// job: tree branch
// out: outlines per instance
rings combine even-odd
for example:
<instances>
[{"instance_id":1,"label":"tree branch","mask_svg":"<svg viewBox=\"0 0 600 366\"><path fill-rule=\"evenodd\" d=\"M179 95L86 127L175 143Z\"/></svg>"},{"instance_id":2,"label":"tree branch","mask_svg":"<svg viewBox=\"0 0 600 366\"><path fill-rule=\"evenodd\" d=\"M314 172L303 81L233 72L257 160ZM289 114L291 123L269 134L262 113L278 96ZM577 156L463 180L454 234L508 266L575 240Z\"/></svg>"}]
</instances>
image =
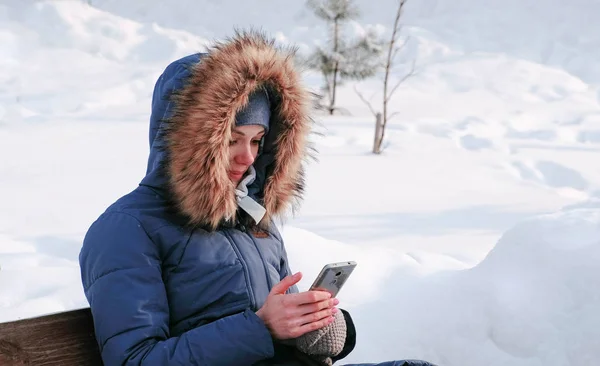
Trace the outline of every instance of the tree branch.
<instances>
[{"instance_id":1,"label":"tree branch","mask_svg":"<svg viewBox=\"0 0 600 366\"><path fill-rule=\"evenodd\" d=\"M401 51L407 44L410 38L410 35L407 35L403 42L401 44L394 48L394 51L391 59L393 65L395 58L399 51Z\"/></svg>"},{"instance_id":2,"label":"tree branch","mask_svg":"<svg viewBox=\"0 0 600 366\"><path fill-rule=\"evenodd\" d=\"M395 59L396 55L397 55L401 48L402 47L396 47L393 51L393 53L391 57L391 62L393 63Z\"/></svg>"},{"instance_id":3,"label":"tree branch","mask_svg":"<svg viewBox=\"0 0 600 366\"><path fill-rule=\"evenodd\" d=\"M377 113L372 106L372 104L360 93L356 87L356 83L354 86L355 93L356 92L359 97L369 108L371 112L375 117Z\"/></svg>"},{"instance_id":4,"label":"tree branch","mask_svg":"<svg viewBox=\"0 0 600 366\"><path fill-rule=\"evenodd\" d=\"M411 76L414 75L416 61L414 60L413 60L411 68L411 70L400 79L395 85L387 96L384 96L386 102L389 101L399 86Z\"/></svg>"},{"instance_id":5,"label":"tree branch","mask_svg":"<svg viewBox=\"0 0 600 366\"><path fill-rule=\"evenodd\" d=\"M399 114L399 112L395 111L397 112L392 113L389 117L388 115L388 120L390 120L395 116Z\"/></svg>"}]
</instances>

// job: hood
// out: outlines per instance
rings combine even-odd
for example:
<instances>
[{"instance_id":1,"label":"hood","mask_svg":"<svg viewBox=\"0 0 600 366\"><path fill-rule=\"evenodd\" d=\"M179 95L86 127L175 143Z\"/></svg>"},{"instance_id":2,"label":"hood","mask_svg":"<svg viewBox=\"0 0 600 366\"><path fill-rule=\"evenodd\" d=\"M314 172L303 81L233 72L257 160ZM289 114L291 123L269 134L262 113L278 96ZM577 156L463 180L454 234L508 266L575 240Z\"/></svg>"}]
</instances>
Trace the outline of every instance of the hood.
<instances>
[{"instance_id":1,"label":"hood","mask_svg":"<svg viewBox=\"0 0 600 366\"><path fill-rule=\"evenodd\" d=\"M187 56L170 64L158 79L153 94L150 127L150 153L146 175L141 184L166 192L178 211L187 217L188 223L214 229L238 215L238 208L234 185L226 174L229 166L228 148L236 113L245 106L252 91L261 86L268 90L272 106L270 127L261 152L254 164L256 178L248 190L250 196L265 207L266 213L260 224L267 226L274 217L282 216L300 202L304 185L302 161L309 156L307 140L312 121L309 115L309 94L303 86L294 61L294 50L276 47L274 41L258 33L236 33L235 37L216 44L207 53Z\"/></svg>"}]
</instances>

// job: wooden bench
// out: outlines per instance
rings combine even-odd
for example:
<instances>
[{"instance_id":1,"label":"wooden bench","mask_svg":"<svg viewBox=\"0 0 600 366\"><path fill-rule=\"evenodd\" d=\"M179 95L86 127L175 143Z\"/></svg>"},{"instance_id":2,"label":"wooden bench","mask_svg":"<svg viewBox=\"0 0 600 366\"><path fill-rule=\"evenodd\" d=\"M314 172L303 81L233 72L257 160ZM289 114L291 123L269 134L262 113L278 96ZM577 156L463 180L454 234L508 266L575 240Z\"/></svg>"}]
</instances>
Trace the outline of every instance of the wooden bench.
<instances>
[{"instance_id":1,"label":"wooden bench","mask_svg":"<svg viewBox=\"0 0 600 366\"><path fill-rule=\"evenodd\" d=\"M100 355L95 338L91 310L87 308L4 323L0 323L0 366L25 365L40 365L47 366L51 365L70 366L102 365Z\"/></svg>"}]
</instances>

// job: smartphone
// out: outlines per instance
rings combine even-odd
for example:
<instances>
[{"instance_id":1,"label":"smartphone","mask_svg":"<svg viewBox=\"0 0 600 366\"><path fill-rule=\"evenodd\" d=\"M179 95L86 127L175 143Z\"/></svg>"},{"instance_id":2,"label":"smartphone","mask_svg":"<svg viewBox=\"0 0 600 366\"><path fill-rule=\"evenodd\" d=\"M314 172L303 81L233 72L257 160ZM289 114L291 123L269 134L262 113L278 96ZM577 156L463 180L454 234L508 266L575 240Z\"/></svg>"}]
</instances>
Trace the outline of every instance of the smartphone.
<instances>
[{"instance_id":1,"label":"smartphone","mask_svg":"<svg viewBox=\"0 0 600 366\"><path fill-rule=\"evenodd\" d=\"M326 264L321 271L310 288L310 290L326 291L331 293L332 297L336 297L346 281L357 265L357 263L353 261L349 261L345 262L342 262Z\"/></svg>"}]
</instances>

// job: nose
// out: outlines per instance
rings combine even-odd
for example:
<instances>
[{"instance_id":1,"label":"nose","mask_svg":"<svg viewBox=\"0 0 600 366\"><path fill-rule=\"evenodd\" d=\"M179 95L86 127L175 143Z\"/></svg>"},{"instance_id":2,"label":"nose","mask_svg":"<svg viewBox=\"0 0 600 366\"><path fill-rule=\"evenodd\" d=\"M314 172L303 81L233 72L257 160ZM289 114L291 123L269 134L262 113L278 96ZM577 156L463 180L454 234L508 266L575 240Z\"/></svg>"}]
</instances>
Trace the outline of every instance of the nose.
<instances>
[{"instance_id":1,"label":"nose","mask_svg":"<svg viewBox=\"0 0 600 366\"><path fill-rule=\"evenodd\" d=\"M250 166L254 161L254 156L252 152L251 146L244 146L244 148L236 157L236 162L243 165Z\"/></svg>"}]
</instances>

